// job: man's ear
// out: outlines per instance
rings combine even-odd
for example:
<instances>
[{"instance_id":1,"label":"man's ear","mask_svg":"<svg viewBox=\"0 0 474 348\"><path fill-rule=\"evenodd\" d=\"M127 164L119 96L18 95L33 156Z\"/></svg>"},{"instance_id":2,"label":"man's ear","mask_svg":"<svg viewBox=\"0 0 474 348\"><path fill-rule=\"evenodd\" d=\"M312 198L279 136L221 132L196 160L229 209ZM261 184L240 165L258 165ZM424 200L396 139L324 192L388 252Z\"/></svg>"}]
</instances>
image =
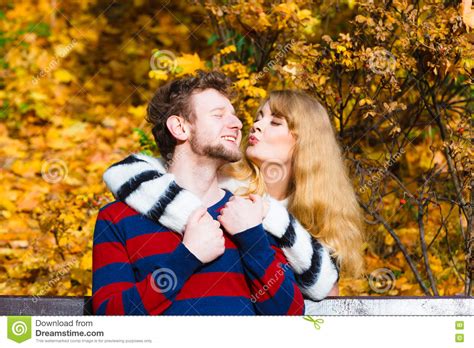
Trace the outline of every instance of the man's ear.
<instances>
[{"instance_id":1,"label":"man's ear","mask_svg":"<svg viewBox=\"0 0 474 348\"><path fill-rule=\"evenodd\" d=\"M168 129L173 136L177 139L182 141L186 141L188 138L189 132L189 128L184 118L180 116L175 115L171 115L167 120L166 124Z\"/></svg>"}]
</instances>

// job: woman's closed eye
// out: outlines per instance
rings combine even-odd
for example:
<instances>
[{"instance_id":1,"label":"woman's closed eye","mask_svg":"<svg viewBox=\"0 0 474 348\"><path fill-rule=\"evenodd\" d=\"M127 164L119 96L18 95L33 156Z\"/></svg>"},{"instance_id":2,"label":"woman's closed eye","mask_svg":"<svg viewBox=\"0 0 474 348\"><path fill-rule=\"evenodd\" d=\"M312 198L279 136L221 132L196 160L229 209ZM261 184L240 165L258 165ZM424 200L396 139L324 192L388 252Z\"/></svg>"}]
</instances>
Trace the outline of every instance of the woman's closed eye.
<instances>
[{"instance_id":1,"label":"woman's closed eye","mask_svg":"<svg viewBox=\"0 0 474 348\"><path fill-rule=\"evenodd\" d=\"M273 116L271 121L271 125L277 126L282 125L283 125L284 121L281 117Z\"/></svg>"}]
</instances>

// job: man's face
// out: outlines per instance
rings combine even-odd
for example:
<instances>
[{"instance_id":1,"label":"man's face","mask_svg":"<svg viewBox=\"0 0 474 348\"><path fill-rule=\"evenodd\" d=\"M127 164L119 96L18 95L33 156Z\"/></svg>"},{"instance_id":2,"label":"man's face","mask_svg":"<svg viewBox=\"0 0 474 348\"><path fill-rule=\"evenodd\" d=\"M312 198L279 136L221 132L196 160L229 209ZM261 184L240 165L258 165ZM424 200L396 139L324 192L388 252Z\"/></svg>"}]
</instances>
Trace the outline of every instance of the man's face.
<instances>
[{"instance_id":1,"label":"man's face","mask_svg":"<svg viewBox=\"0 0 474 348\"><path fill-rule=\"evenodd\" d=\"M207 89L193 95L191 101L195 116L190 123L191 127L190 144L192 149L196 154L226 161L227 162L234 162L238 161L243 157L239 147L241 140L241 133L242 123L235 114L235 111L229 99L214 89Z\"/></svg>"}]
</instances>

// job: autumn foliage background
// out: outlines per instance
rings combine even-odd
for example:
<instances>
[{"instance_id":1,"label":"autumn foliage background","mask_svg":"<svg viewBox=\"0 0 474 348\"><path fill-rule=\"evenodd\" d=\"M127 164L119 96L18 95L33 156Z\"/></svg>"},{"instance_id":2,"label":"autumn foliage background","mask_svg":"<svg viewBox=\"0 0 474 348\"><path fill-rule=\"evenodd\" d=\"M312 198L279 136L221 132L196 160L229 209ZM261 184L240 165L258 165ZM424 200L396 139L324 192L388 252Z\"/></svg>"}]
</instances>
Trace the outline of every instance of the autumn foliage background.
<instances>
[{"instance_id":1,"label":"autumn foliage background","mask_svg":"<svg viewBox=\"0 0 474 348\"><path fill-rule=\"evenodd\" d=\"M92 234L98 209L113 199L101 179L106 167L134 152L144 151L159 156L144 118L146 107L155 89L169 80L202 69L219 69L233 78L238 95L234 103L247 131L258 103L273 88L299 88L317 97L327 107L347 160L367 223L367 242L364 247L368 275L360 279L341 278L341 295L455 295L470 294L473 264L472 199L472 118L474 49L473 16L468 3L462 7L459 1L342 1L157 1L147 0L100 1L96 0L1 1L0 20L0 179L0 295L91 295Z\"/></svg>"}]
</instances>

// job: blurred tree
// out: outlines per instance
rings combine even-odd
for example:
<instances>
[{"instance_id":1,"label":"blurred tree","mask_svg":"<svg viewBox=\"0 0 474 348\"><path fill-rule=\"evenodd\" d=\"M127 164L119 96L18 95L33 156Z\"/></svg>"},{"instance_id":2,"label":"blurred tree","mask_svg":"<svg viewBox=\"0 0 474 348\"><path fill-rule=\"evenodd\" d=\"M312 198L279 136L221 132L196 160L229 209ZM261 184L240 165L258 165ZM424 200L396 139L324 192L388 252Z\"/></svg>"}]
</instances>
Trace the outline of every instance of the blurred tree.
<instances>
[{"instance_id":1,"label":"blurred tree","mask_svg":"<svg viewBox=\"0 0 474 348\"><path fill-rule=\"evenodd\" d=\"M473 261L472 135L471 130L473 99L472 71L474 60L471 2L442 0L324 1L156 1L71 1L65 4L42 0L7 3L0 13L0 102L1 182L6 192L0 201L0 254L4 274L0 273L0 293L23 294L90 294L91 238L96 209L112 198L100 183L104 168L131 152L142 150L159 155L144 121L146 106L155 88L173 78L194 72L198 68L220 69L232 77L237 94L234 103L248 131L256 108L269 89L300 88L317 97L327 108L345 154L365 213L369 241L365 248L368 279L341 278L341 295L448 295L472 293Z\"/></svg>"}]
</instances>

